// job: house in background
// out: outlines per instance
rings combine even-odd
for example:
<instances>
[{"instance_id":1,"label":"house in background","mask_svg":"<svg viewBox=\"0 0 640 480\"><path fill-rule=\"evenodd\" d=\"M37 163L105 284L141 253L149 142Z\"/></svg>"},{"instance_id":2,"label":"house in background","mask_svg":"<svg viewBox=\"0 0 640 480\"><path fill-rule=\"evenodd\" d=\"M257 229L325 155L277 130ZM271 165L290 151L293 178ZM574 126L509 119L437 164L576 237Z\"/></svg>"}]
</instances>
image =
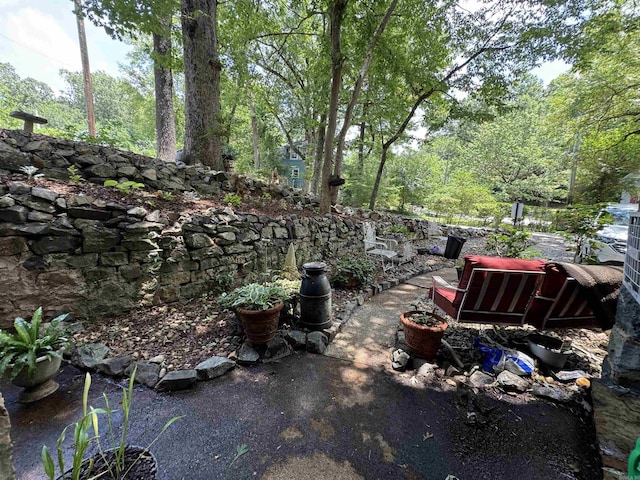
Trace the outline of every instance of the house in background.
<instances>
[{"instance_id":1,"label":"house in background","mask_svg":"<svg viewBox=\"0 0 640 480\"><path fill-rule=\"evenodd\" d=\"M640 173L630 173L623 178L624 183L630 191L623 191L621 197L621 203L632 203L637 204L639 203L640 185Z\"/></svg>"},{"instance_id":2,"label":"house in background","mask_svg":"<svg viewBox=\"0 0 640 480\"><path fill-rule=\"evenodd\" d=\"M285 145L281 150L282 151L281 158L286 171L284 177L287 178L288 186L292 188L302 189L303 185L303 176L305 172L305 164L303 159L289 145ZM302 149L304 147L301 142L297 144L298 149ZM280 176L281 180L282 180L283 176Z\"/></svg>"}]
</instances>

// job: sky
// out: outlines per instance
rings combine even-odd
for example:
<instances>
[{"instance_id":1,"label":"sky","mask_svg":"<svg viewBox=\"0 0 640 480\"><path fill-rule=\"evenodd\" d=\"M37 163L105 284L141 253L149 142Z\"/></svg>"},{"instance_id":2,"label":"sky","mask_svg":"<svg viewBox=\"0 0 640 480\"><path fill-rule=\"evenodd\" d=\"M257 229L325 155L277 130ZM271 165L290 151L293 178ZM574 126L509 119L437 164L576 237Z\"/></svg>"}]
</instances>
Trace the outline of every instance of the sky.
<instances>
[{"instance_id":1,"label":"sky","mask_svg":"<svg viewBox=\"0 0 640 480\"><path fill-rule=\"evenodd\" d=\"M65 84L59 74L60 68L80 72L81 66L77 29L72 0L0 0L0 62L10 63L21 77L31 77L46 83L58 92L65 88ZM119 76L118 63L123 63L130 46L112 39L100 28L94 27L88 20L85 24L91 71L103 71L113 76ZM561 62L547 63L533 71L547 84L555 77L568 70L569 66Z\"/></svg>"},{"instance_id":2,"label":"sky","mask_svg":"<svg viewBox=\"0 0 640 480\"><path fill-rule=\"evenodd\" d=\"M77 29L72 0L0 0L0 62L9 63L13 66L20 77L31 77L46 83L56 91L64 90L65 84L59 74L60 69L75 71L81 71L81 64ZM129 46L121 42L113 40L100 28L95 27L88 21L84 21L89 53L91 71L103 71L114 76L118 76L118 62L124 62L126 53L130 50Z\"/></svg>"}]
</instances>

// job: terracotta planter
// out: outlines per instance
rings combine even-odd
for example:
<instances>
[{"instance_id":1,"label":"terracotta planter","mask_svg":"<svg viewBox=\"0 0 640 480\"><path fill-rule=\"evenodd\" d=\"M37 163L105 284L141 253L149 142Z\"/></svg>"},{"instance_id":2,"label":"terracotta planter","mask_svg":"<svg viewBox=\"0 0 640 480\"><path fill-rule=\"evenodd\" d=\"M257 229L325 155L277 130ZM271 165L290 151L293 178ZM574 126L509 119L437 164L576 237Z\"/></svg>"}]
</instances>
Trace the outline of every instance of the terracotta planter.
<instances>
[{"instance_id":1,"label":"terracotta planter","mask_svg":"<svg viewBox=\"0 0 640 480\"><path fill-rule=\"evenodd\" d=\"M429 312L413 311L401 313L400 319L404 330L406 343L414 354L419 357L429 360L433 359L436 355L440 346L442 338L447 327L446 321L438 315ZM420 325L411 320L412 315L425 314L433 317L435 321L440 322L433 326Z\"/></svg>"},{"instance_id":2,"label":"terracotta planter","mask_svg":"<svg viewBox=\"0 0 640 480\"><path fill-rule=\"evenodd\" d=\"M251 310L237 309L237 314L240 320L248 340L254 345L266 344L275 337L277 331L280 312L284 308L284 303L280 302L279 304L267 310Z\"/></svg>"},{"instance_id":3,"label":"terracotta planter","mask_svg":"<svg viewBox=\"0 0 640 480\"><path fill-rule=\"evenodd\" d=\"M14 385L25 388L18 398L18 402L23 403L30 403L41 399L55 392L59 388L59 384L51 379L58 373L61 365L61 358L42 356L36 359L36 370L32 376L29 375L27 367L23 368L20 373L11 381ZM11 376L11 365L7 370L7 376Z\"/></svg>"}]
</instances>

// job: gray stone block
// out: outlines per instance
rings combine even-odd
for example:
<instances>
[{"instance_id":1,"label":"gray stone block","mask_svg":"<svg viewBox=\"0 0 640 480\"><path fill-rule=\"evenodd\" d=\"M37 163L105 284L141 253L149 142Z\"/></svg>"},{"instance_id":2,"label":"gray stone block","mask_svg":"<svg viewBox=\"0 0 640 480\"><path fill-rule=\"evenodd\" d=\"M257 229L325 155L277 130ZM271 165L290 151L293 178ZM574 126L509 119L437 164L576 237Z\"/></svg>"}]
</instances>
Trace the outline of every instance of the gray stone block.
<instances>
[{"instance_id":1,"label":"gray stone block","mask_svg":"<svg viewBox=\"0 0 640 480\"><path fill-rule=\"evenodd\" d=\"M285 333L285 338L288 343L296 350L302 350L306 348L307 336L304 332L297 330L290 330Z\"/></svg>"},{"instance_id":2,"label":"gray stone block","mask_svg":"<svg viewBox=\"0 0 640 480\"><path fill-rule=\"evenodd\" d=\"M529 383L526 379L506 370L504 370L498 375L497 380L498 384L506 391L525 392L529 387Z\"/></svg>"},{"instance_id":3,"label":"gray stone block","mask_svg":"<svg viewBox=\"0 0 640 480\"><path fill-rule=\"evenodd\" d=\"M155 386L155 390L162 392L184 390L189 389L197 383L197 375L196 370L190 369L192 370L181 370L168 372Z\"/></svg>"},{"instance_id":4,"label":"gray stone block","mask_svg":"<svg viewBox=\"0 0 640 480\"><path fill-rule=\"evenodd\" d=\"M315 331L308 334L307 335L306 350L311 353L323 354L327 347L329 342L327 336L321 332Z\"/></svg>"},{"instance_id":5,"label":"gray stone block","mask_svg":"<svg viewBox=\"0 0 640 480\"><path fill-rule=\"evenodd\" d=\"M253 365L257 364L260 358L259 354L253 347L249 341L245 341L241 347L238 356L237 363L244 365Z\"/></svg>"},{"instance_id":6,"label":"gray stone block","mask_svg":"<svg viewBox=\"0 0 640 480\"><path fill-rule=\"evenodd\" d=\"M15 205L7 208L0 209L0 221L4 222L21 223L26 222L29 211L27 208L19 205Z\"/></svg>"},{"instance_id":7,"label":"gray stone block","mask_svg":"<svg viewBox=\"0 0 640 480\"><path fill-rule=\"evenodd\" d=\"M107 375L114 376L118 376L123 375L125 370L131 363L133 358L130 354L125 356L108 358L96 364L96 369L101 372Z\"/></svg>"},{"instance_id":8,"label":"gray stone block","mask_svg":"<svg viewBox=\"0 0 640 480\"><path fill-rule=\"evenodd\" d=\"M263 361L266 363L272 362L286 357L293 353L293 349L290 345L285 339L280 336L276 336L274 339L267 343L265 351L263 357Z\"/></svg>"},{"instance_id":9,"label":"gray stone block","mask_svg":"<svg viewBox=\"0 0 640 480\"><path fill-rule=\"evenodd\" d=\"M86 369L94 369L98 363L102 362L109 353L109 349L106 345L99 343L94 344L80 345L76 347L72 353L72 363L81 368Z\"/></svg>"},{"instance_id":10,"label":"gray stone block","mask_svg":"<svg viewBox=\"0 0 640 480\"><path fill-rule=\"evenodd\" d=\"M219 377L231 370L235 368L236 364L235 362L225 357L214 356L198 364L195 368L199 380L207 380Z\"/></svg>"},{"instance_id":11,"label":"gray stone block","mask_svg":"<svg viewBox=\"0 0 640 480\"><path fill-rule=\"evenodd\" d=\"M125 375L131 376L135 369L135 383L141 383L153 389L158 382L160 370L160 365L148 362L134 362L125 369Z\"/></svg>"}]
</instances>

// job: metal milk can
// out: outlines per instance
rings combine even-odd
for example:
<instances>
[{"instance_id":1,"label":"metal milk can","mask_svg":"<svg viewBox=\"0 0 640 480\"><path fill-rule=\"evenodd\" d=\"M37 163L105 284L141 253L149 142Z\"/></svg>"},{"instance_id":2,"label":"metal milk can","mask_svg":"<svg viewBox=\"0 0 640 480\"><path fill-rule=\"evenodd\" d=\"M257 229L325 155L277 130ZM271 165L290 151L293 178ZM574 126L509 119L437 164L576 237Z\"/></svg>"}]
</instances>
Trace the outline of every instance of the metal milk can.
<instances>
[{"instance_id":1,"label":"metal milk can","mask_svg":"<svg viewBox=\"0 0 640 480\"><path fill-rule=\"evenodd\" d=\"M331 287L328 279L326 275L327 267L324 262L309 262L302 265L304 272L300 289L300 293L301 325L311 330L322 330L330 327L331 323Z\"/></svg>"}]
</instances>

